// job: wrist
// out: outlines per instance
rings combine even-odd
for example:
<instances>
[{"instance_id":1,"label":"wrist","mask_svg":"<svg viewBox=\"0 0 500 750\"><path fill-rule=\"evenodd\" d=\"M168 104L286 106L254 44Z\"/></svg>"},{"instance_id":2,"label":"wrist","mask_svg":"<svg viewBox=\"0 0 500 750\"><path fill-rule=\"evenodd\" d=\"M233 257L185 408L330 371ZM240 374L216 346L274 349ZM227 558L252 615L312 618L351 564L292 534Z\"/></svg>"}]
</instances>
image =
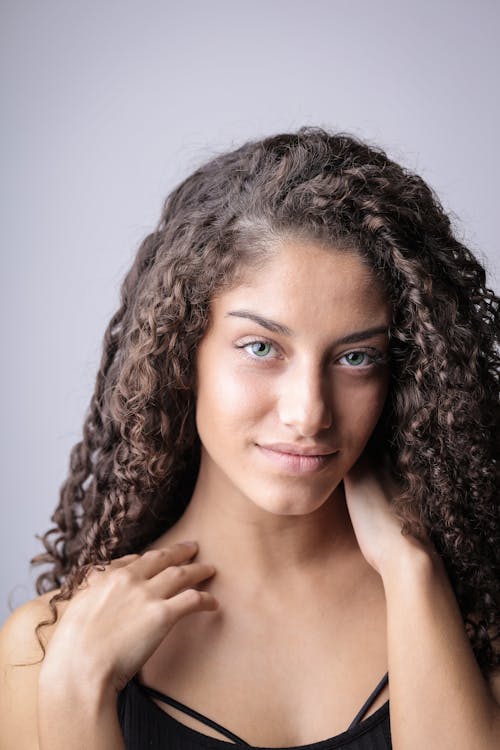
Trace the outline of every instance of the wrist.
<instances>
[{"instance_id":1,"label":"wrist","mask_svg":"<svg viewBox=\"0 0 500 750\"><path fill-rule=\"evenodd\" d=\"M412 536L401 537L401 542L396 550L381 563L379 570L385 589L400 582L406 583L410 579L432 576L442 565L442 561L431 542L425 543Z\"/></svg>"},{"instance_id":2,"label":"wrist","mask_svg":"<svg viewBox=\"0 0 500 750\"><path fill-rule=\"evenodd\" d=\"M106 682L98 679L75 677L67 671L53 670L49 667L39 674L37 709L37 730L40 750L65 750L69 747L79 750L112 750L125 750L117 709L117 692Z\"/></svg>"},{"instance_id":3,"label":"wrist","mask_svg":"<svg viewBox=\"0 0 500 750\"><path fill-rule=\"evenodd\" d=\"M87 665L78 666L73 664L62 667L60 661L57 665L49 659L44 661L40 670L38 680L39 694L50 700L58 701L60 699L67 701L73 699L82 701L89 705L99 706L116 700L116 691L111 680L97 670L90 670Z\"/></svg>"}]
</instances>

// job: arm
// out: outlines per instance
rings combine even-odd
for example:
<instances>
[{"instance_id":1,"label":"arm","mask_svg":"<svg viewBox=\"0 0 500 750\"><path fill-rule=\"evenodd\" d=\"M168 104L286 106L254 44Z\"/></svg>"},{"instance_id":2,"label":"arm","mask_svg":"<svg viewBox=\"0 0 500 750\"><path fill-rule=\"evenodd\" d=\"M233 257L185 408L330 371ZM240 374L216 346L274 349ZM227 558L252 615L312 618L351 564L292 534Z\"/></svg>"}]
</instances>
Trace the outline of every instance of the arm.
<instances>
[{"instance_id":1,"label":"arm","mask_svg":"<svg viewBox=\"0 0 500 750\"><path fill-rule=\"evenodd\" d=\"M32 704L35 721L29 733L36 733L37 743L26 744L23 750L88 750L125 750L117 713L117 693L149 658L179 619L191 613L216 609L219 602L208 592L192 588L215 573L213 565L193 562L198 550L197 543L177 543L161 549L147 551L143 555L133 554L112 560L103 570L95 566L87 575L84 583L64 605L64 610L51 634L46 656L35 680L31 677ZM18 689L15 699L17 718L9 731L12 738L16 736L15 726L22 726L22 693ZM13 629L13 644L17 638Z\"/></svg>"},{"instance_id":2,"label":"arm","mask_svg":"<svg viewBox=\"0 0 500 750\"><path fill-rule=\"evenodd\" d=\"M500 691L497 677L490 689L480 670L468 639L457 602L443 564L431 543L402 536L400 522L392 511L390 499L397 490L386 475L376 470L365 456L344 477L345 497L354 531L362 553L367 561L382 577L387 605L387 635L391 730L394 750L419 750L423 747L442 750L493 750L500 747Z\"/></svg>"},{"instance_id":3,"label":"arm","mask_svg":"<svg viewBox=\"0 0 500 750\"><path fill-rule=\"evenodd\" d=\"M500 708L482 675L467 637L457 602L441 561L410 543L402 546L398 559L382 568L381 573L386 597L387 613L388 665L390 680L391 730L394 750L419 750L424 747L446 750L492 750L500 745Z\"/></svg>"},{"instance_id":4,"label":"arm","mask_svg":"<svg viewBox=\"0 0 500 750\"><path fill-rule=\"evenodd\" d=\"M116 690L108 688L101 682L81 678L71 679L65 675L64 679L59 679L57 670L53 673L49 664L47 669L42 668L39 679L38 715L39 750L111 750L126 750L118 719L117 711Z\"/></svg>"},{"instance_id":5,"label":"arm","mask_svg":"<svg viewBox=\"0 0 500 750\"><path fill-rule=\"evenodd\" d=\"M50 680L46 661L40 662L43 654L35 634L35 627L39 621L52 617L47 603L55 592L51 591L18 607L7 619L0 630L0 750L58 750L62 748L66 750L126 750L118 723L116 701L116 690L114 700L87 681L81 681L75 690L67 679L59 684L55 676ZM40 630L40 634L46 648L58 623ZM15 666L24 663L28 666Z\"/></svg>"}]
</instances>

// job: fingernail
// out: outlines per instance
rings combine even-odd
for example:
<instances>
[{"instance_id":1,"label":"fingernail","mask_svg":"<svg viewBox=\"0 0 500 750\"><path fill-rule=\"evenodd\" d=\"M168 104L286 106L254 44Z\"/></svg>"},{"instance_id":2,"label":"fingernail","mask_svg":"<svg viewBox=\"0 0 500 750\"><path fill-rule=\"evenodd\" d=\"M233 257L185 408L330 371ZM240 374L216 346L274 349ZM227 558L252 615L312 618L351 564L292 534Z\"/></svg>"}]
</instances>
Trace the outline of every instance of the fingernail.
<instances>
[{"instance_id":1,"label":"fingernail","mask_svg":"<svg viewBox=\"0 0 500 750\"><path fill-rule=\"evenodd\" d=\"M189 546L197 546L197 542L193 540L188 540L190 541L183 541L182 544Z\"/></svg>"}]
</instances>

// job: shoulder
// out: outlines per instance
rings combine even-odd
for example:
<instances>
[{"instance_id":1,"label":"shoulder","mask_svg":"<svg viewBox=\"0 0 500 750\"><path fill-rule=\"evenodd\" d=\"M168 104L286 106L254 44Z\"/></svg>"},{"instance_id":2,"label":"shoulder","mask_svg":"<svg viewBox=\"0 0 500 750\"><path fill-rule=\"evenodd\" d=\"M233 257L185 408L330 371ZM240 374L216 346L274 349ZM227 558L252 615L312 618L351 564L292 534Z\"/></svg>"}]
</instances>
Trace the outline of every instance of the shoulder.
<instances>
[{"instance_id":1,"label":"shoulder","mask_svg":"<svg viewBox=\"0 0 500 750\"><path fill-rule=\"evenodd\" d=\"M55 589L26 602L11 613L0 629L0 653L3 670L11 657L25 662L42 659L43 653L35 633L36 626L44 620L53 620L53 615L49 603L52 597L60 591ZM56 602L58 617L55 623L45 626L39 632L42 643L46 646L52 635L68 602Z\"/></svg>"},{"instance_id":2,"label":"shoulder","mask_svg":"<svg viewBox=\"0 0 500 750\"><path fill-rule=\"evenodd\" d=\"M42 662L43 652L35 632L36 625L44 620L54 619L48 602L60 590L56 589L27 602L10 614L0 630L0 714L3 718L0 727L0 747L21 747L26 750L38 750L37 730L37 714L38 676ZM54 625L40 628L39 632L41 641L46 647L61 615L65 602L58 604L58 619Z\"/></svg>"}]
</instances>

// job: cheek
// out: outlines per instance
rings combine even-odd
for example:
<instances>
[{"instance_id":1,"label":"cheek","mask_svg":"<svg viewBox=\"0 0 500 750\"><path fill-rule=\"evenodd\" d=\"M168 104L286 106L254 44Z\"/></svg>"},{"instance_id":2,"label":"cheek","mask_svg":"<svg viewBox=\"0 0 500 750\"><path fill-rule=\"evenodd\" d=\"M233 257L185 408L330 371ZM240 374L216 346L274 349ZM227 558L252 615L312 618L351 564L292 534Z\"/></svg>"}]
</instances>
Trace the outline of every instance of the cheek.
<instances>
[{"instance_id":1,"label":"cheek","mask_svg":"<svg viewBox=\"0 0 500 750\"><path fill-rule=\"evenodd\" d=\"M357 443L364 443L372 433L382 413L387 395L388 385L388 380L384 375L375 381L370 381L363 385L359 383L353 385L352 389L342 391L342 398L337 399L336 410L337 418L342 434L350 436L350 442Z\"/></svg>"},{"instance_id":2,"label":"cheek","mask_svg":"<svg viewBox=\"0 0 500 750\"><path fill-rule=\"evenodd\" d=\"M243 368L237 366L231 358L214 358L213 354L205 357L202 352L198 361L198 376L196 407L197 429L203 441L203 435L208 429L211 433L224 432L230 436L245 426L254 422L265 407L266 395L270 397L261 379L256 378Z\"/></svg>"}]
</instances>

